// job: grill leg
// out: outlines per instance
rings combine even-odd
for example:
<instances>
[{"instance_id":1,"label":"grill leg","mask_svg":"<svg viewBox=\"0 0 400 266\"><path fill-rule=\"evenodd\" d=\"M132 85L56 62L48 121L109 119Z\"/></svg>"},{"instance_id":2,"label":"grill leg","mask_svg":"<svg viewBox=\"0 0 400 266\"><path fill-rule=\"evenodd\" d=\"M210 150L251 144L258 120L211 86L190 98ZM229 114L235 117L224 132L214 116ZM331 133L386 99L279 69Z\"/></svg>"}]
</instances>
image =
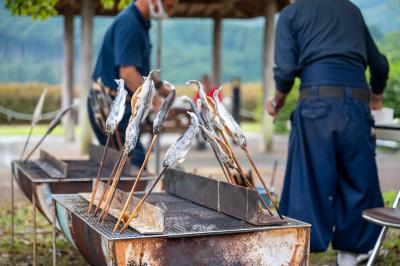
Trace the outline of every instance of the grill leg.
<instances>
[{"instance_id":1,"label":"grill leg","mask_svg":"<svg viewBox=\"0 0 400 266\"><path fill-rule=\"evenodd\" d=\"M12 167L11 184L11 210L10 233L10 250L14 249L13 248L14 240L14 180L15 176L14 166Z\"/></svg>"},{"instance_id":2,"label":"grill leg","mask_svg":"<svg viewBox=\"0 0 400 266\"><path fill-rule=\"evenodd\" d=\"M32 259L32 265L35 266L36 266L36 245L36 236L37 236L36 232L37 228L36 215L36 197L34 188L32 185L32 196L33 214L33 242Z\"/></svg>"},{"instance_id":3,"label":"grill leg","mask_svg":"<svg viewBox=\"0 0 400 266\"><path fill-rule=\"evenodd\" d=\"M379 251L381 245L386 234L388 227L384 226L381 231L377 241L375 244L373 251L368 261L367 266L372 266L374 263L374 261Z\"/></svg>"},{"instance_id":4,"label":"grill leg","mask_svg":"<svg viewBox=\"0 0 400 266\"><path fill-rule=\"evenodd\" d=\"M56 266L56 203L54 199L52 201L52 250L53 262L53 266Z\"/></svg>"}]
</instances>

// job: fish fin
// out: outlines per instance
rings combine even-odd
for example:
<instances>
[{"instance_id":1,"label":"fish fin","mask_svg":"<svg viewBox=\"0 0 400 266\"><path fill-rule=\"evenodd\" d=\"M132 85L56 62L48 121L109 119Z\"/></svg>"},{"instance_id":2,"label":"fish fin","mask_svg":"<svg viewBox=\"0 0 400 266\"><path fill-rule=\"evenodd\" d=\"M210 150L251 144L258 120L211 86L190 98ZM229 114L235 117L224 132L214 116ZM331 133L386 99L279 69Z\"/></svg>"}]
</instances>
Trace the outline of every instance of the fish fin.
<instances>
[{"instance_id":1,"label":"fish fin","mask_svg":"<svg viewBox=\"0 0 400 266\"><path fill-rule=\"evenodd\" d=\"M131 102L131 108L132 116L135 116L137 112L137 100L142 89L142 86L140 86L135 92L132 97Z\"/></svg>"}]
</instances>

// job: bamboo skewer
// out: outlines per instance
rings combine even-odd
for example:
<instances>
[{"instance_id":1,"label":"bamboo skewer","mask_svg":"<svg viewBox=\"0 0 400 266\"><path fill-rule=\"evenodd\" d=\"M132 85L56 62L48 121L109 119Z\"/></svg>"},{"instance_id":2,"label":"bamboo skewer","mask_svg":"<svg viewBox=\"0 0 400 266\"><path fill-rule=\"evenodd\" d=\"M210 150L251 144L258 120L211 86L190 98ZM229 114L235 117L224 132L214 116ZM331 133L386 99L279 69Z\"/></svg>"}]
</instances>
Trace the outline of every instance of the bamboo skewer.
<instances>
[{"instance_id":1,"label":"bamboo skewer","mask_svg":"<svg viewBox=\"0 0 400 266\"><path fill-rule=\"evenodd\" d=\"M23 162L26 162L33 154L36 150L43 142L46 138L54 129L61 121L62 117L67 113L73 108L73 105L70 106L65 108L58 113L51 121L45 133L40 140L34 147L27 156L24 160Z\"/></svg>"},{"instance_id":2,"label":"bamboo skewer","mask_svg":"<svg viewBox=\"0 0 400 266\"><path fill-rule=\"evenodd\" d=\"M93 204L93 203L97 190L101 175L102 174L103 166L106 156L111 139L111 135L110 134L107 136L107 140L105 146L103 150L102 156L99 167L98 173L96 179L95 184L92 190L92 193L89 205L87 212L87 214L90 214Z\"/></svg>"},{"instance_id":3,"label":"bamboo skewer","mask_svg":"<svg viewBox=\"0 0 400 266\"><path fill-rule=\"evenodd\" d=\"M36 105L32 116L30 129L26 140L20 157L20 160L22 160L26 150L28 144L30 140L31 134L32 136L33 129L40 120L41 118L43 107L43 106L47 92L47 89L45 88L42 93Z\"/></svg>"},{"instance_id":4,"label":"bamboo skewer","mask_svg":"<svg viewBox=\"0 0 400 266\"><path fill-rule=\"evenodd\" d=\"M137 206L135 208L131 213L127 221L121 230L120 233L123 233L129 225L129 224L136 215L139 209L149 195L152 191L161 178L165 172L169 167L170 166L165 166L157 178L154 182L152 186L141 199Z\"/></svg>"},{"instance_id":5,"label":"bamboo skewer","mask_svg":"<svg viewBox=\"0 0 400 266\"><path fill-rule=\"evenodd\" d=\"M23 148L20 158L20 160L22 160L26 150L28 144L30 140L31 134L32 136L33 129L33 125L31 125L30 128L28 135Z\"/></svg>"},{"instance_id":6,"label":"bamboo skewer","mask_svg":"<svg viewBox=\"0 0 400 266\"><path fill-rule=\"evenodd\" d=\"M143 163L135 179L135 181L132 187L127 200L121 212L116 224L115 225L113 230L113 234L114 234L119 225L128 206L139 181L141 177L141 175L146 165L152 151L153 147L157 140L159 135L157 134L153 136L153 137Z\"/></svg>"},{"instance_id":7,"label":"bamboo skewer","mask_svg":"<svg viewBox=\"0 0 400 266\"><path fill-rule=\"evenodd\" d=\"M120 175L121 175L123 168L124 167L128 157L126 154L123 154L123 155L118 165L117 171L116 171L114 176L113 181L107 193L107 196L105 200L104 208L103 208L99 218L99 221L103 222L108 213L116 187L118 183Z\"/></svg>"},{"instance_id":8,"label":"bamboo skewer","mask_svg":"<svg viewBox=\"0 0 400 266\"><path fill-rule=\"evenodd\" d=\"M115 130L115 135L116 137L118 150L121 150L123 146L121 134L118 127Z\"/></svg>"},{"instance_id":9,"label":"bamboo skewer","mask_svg":"<svg viewBox=\"0 0 400 266\"><path fill-rule=\"evenodd\" d=\"M256 173L256 174L263 186L268 195L268 196L275 208L280 218L283 219L282 215L280 214L279 209L268 188L260 173L251 156L246 146L243 146L242 148L246 154L247 157L252 166Z\"/></svg>"},{"instance_id":10,"label":"bamboo skewer","mask_svg":"<svg viewBox=\"0 0 400 266\"><path fill-rule=\"evenodd\" d=\"M100 198L99 202L96 207L94 214L95 216L100 209L102 203L106 194L107 194L109 186L110 186L112 178L116 172L118 166L120 161L121 160L123 155L123 151L121 151L117 161L110 175L110 176L107 181L106 186Z\"/></svg>"}]
</instances>

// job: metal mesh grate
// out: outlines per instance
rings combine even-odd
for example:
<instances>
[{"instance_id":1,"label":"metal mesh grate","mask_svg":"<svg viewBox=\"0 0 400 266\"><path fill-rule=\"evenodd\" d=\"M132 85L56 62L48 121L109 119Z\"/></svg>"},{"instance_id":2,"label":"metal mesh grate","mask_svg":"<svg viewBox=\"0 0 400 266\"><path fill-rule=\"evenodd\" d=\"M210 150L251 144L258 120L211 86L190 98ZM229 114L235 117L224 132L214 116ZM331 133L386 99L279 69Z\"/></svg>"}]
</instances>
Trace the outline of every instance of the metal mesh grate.
<instances>
[{"instance_id":1,"label":"metal mesh grate","mask_svg":"<svg viewBox=\"0 0 400 266\"><path fill-rule=\"evenodd\" d=\"M103 224L100 224L97 217L90 217L86 214L88 203L84 199L77 195L53 195L54 199L72 213L79 217L86 223L109 240L157 237L176 237L202 235L222 234L244 232L250 232L266 230L278 227L303 227L308 225L290 218L287 224L279 226L255 226L193 203L165 193L152 193L147 201L156 205L165 211L165 229L163 234L151 235L142 235L130 227L122 234L116 233L113 237L112 232L116 219L109 215L106 219Z\"/></svg>"}]
</instances>

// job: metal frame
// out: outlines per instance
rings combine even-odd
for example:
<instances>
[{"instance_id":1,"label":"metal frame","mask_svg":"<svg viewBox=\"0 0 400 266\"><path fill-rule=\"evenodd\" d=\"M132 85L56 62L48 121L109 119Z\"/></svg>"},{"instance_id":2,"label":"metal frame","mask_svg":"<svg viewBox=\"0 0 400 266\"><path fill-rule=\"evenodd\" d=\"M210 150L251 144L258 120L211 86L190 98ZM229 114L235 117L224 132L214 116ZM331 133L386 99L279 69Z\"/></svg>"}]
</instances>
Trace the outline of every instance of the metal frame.
<instances>
[{"instance_id":1,"label":"metal frame","mask_svg":"<svg viewBox=\"0 0 400 266\"><path fill-rule=\"evenodd\" d=\"M33 213L32 217L33 221L33 226L32 231L15 232L14 227L15 204L14 184L15 178L15 169L13 166L12 170L11 181L11 210L10 233L10 250L12 250L14 246L14 240L15 234L24 234L31 233L32 235L32 265L35 266L37 265L37 233L38 235L37 226L37 215L36 202L37 200L36 193L34 193L34 188L35 184L33 182L32 184L32 191L31 204L33 208ZM52 232L47 231L42 231L39 233L44 234L48 234Z\"/></svg>"},{"instance_id":2,"label":"metal frame","mask_svg":"<svg viewBox=\"0 0 400 266\"><path fill-rule=\"evenodd\" d=\"M95 265L109 262L121 257L127 245L133 244L133 249L150 255L148 263L154 261L150 258L157 257L162 252L164 258L172 255L174 263L169 263L163 265L175 265L181 258L182 254L192 254L193 250L190 248L192 244L198 247L199 249L213 247L214 255L224 252L227 244L234 240L237 246L242 240L246 247L253 246L259 248L266 248L266 246L257 244L260 237L265 236L280 229L297 234L304 234L307 244L301 247L296 245L296 252L305 252L301 257L296 258L302 260L304 264L308 266L309 250L309 235L310 225L287 217L289 224L277 226L255 226L207 208L166 193L151 193L149 201L155 204L159 203L168 208L171 217L177 217L171 220L174 225L169 226L166 223L166 228L163 234L143 235L130 228L122 234L111 235L112 229L116 219L110 216L101 224L96 220L86 215L87 202L78 195L68 194L61 194L53 195L53 203L56 207L52 217L62 215L57 211L64 209L68 217L67 230L72 233L75 244L86 260ZM194 229L184 225L190 223L185 219L190 219L190 213L180 213L190 210L194 213L199 226L195 228L201 228L205 221L208 225L210 220L217 227ZM186 220L180 226L175 226L175 221L179 220L179 214ZM88 248L94 245L102 245L102 250L96 249L96 253L90 253L95 250ZM53 256L56 256L56 244L53 244ZM236 252L242 252L235 249L234 253L229 253L229 257ZM199 259L200 253L196 253L195 258ZM55 243L55 233L53 233L53 243ZM219 251L215 251L214 247L220 247ZM255 252L253 256L257 257L259 253ZM247 259L253 259L247 253ZM179 206L174 205L179 202ZM276 236L276 232L271 234ZM176 247L177 252L173 251Z\"/></svg>"},{"instance_id":3,"label":"metal frame","mask_svg":"<svg viewBox=\"0 0 400 266\"><path fill-rule=\"evenodd\" d=\"M374 263L375 259L378 254L380 247L386 235L389 226L384 225L382 229L373 249L371 256L370 256L368 261L367 266L372 266ZM398 192L395 200L392 207L394 208L398 208L399 207L400 197L400 189ZM377 221L377 224L382 224L381 222ZM366 220L370 220L369 218ZM363 216L365 219L364 215Z\"/></svg>"}]
</instances>

